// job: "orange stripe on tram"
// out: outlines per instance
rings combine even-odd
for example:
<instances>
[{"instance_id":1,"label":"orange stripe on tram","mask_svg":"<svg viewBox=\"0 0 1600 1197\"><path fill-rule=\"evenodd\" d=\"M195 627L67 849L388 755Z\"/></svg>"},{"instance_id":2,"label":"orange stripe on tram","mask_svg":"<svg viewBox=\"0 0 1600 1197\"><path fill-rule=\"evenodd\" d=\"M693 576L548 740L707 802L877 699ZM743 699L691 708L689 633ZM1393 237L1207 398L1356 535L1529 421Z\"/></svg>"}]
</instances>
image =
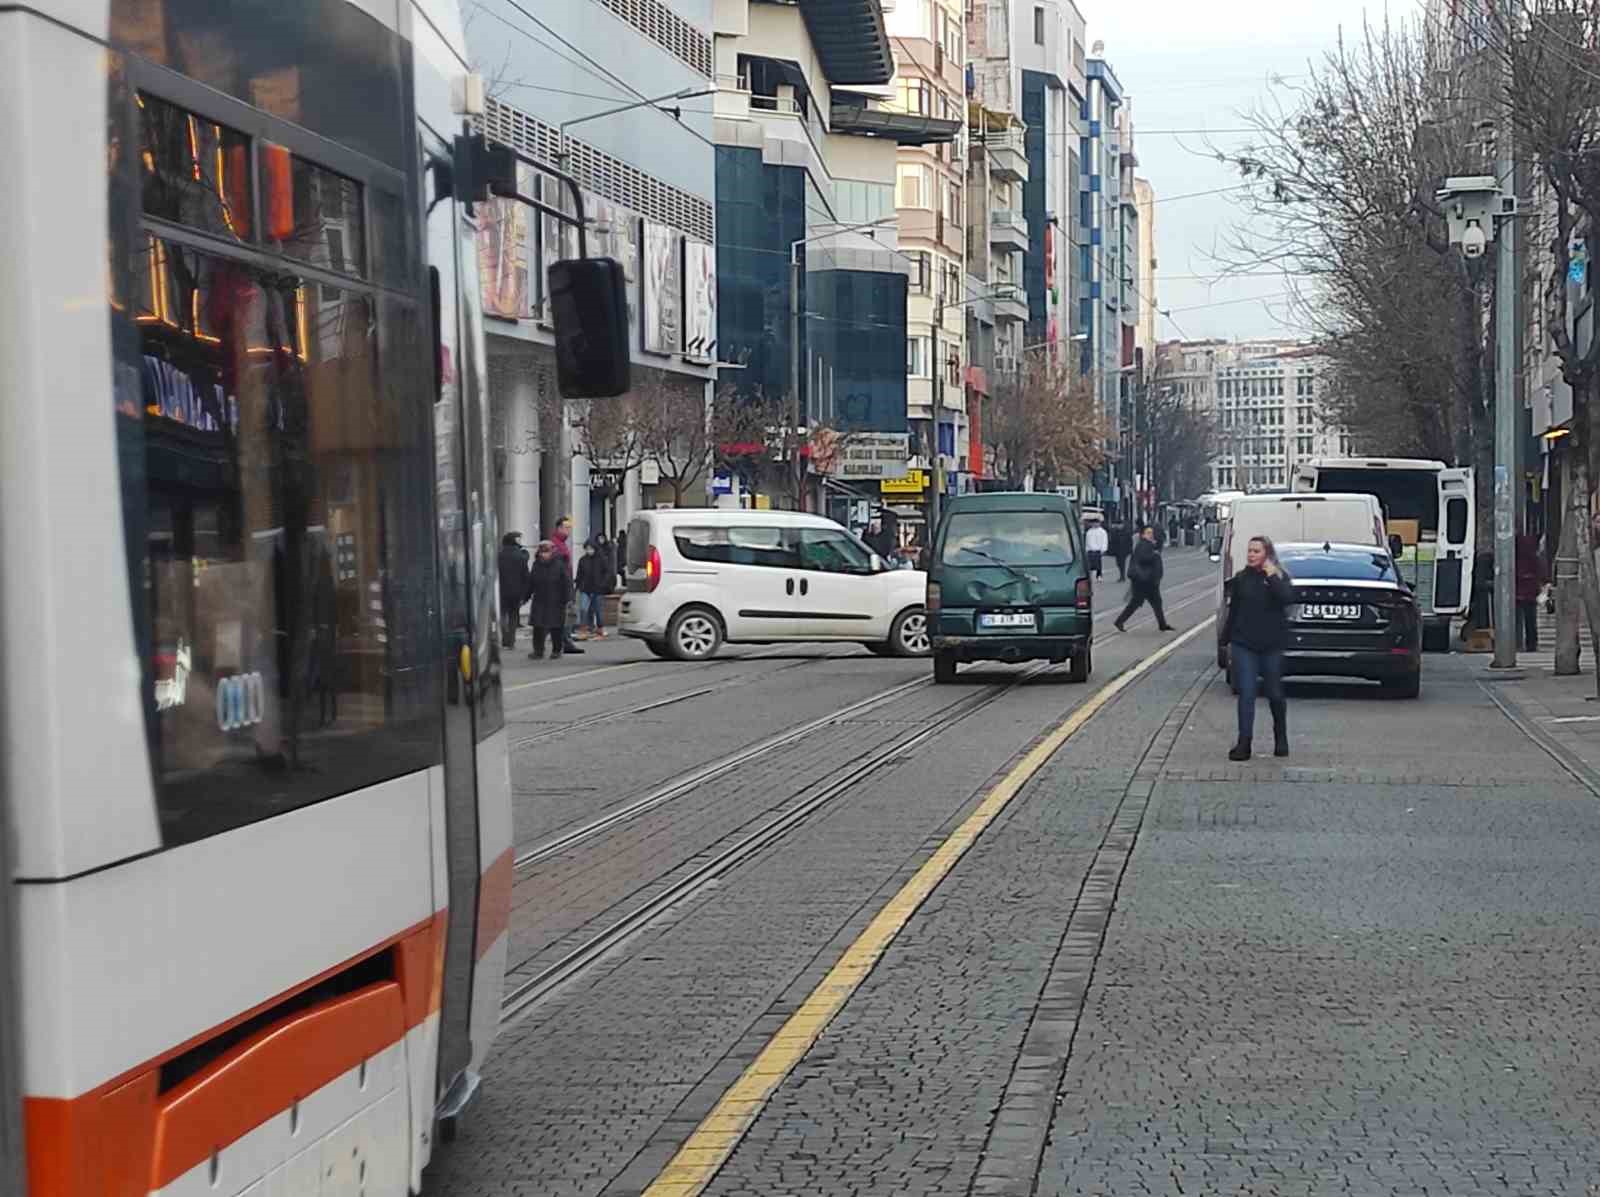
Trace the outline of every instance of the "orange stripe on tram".
<instances>
[{"instance_id":1,"label":"orange stripe on tram","mask_svg":"<svg viewBox=\"0 0 1600 1197\"><path fill-rule=\"evenodd\" d=\"M476 955L480 960L509 925L514 877L514 859L512 849L508 847L483 873L480 882L476 936Z\"/></svg>"},{"instance_id":2,"label":"orange stripe on tram","mask_svg":"<svg viewBox=\"0 0 1600 1197\"><path fill-rule=\"evenodd\" d=\"M23 1103L29 1197L138 1197L173 1180L257 1126L399 1040L440 1008L446 915L442 912L312 977L75 1098L26 1097ZM393 948L394 977L294 1012L247 1037L166 1094L158 1091L161 1065L292 998L324 980Z\"/></svg>"}]
</instances>

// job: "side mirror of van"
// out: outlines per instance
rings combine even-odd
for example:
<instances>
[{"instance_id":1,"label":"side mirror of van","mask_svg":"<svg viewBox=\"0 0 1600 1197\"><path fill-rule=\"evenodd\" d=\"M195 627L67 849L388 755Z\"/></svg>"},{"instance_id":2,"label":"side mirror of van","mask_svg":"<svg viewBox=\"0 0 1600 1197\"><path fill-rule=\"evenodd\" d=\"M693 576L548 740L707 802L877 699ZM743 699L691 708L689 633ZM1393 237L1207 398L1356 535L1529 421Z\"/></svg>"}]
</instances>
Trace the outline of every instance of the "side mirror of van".
<instances>
[{"instance_id":1,"label":"side mirror of van","mask_svg":"<svg viewBox=\"0 0 1600 1197\"><path fill-rule=\"evenodd\" d=\"M886 567L882 557L875 552L870 555L870 568L872 573L884 572Z\"/></svg>"},{"instance_id":2,"label":"side mirror of van","mask_svg":"<svg viewBox=\"0 0 1600 1197\"><path fill-rule=\"evenodd\" d=\"M1213 552L1208 555L1211 563L1219 563L1221 559L1220 552Z\"/></svg>"}]
</instances>

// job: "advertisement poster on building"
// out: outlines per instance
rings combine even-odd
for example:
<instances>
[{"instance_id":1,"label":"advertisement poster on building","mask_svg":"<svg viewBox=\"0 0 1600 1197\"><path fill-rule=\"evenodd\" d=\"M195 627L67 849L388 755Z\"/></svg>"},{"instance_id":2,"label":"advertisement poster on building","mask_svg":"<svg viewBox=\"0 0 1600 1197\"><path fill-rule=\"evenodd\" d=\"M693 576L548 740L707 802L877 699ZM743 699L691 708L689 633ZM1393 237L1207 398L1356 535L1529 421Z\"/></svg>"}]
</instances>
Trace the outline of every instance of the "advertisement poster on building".
<instances>
[{"instance_id":1,"label":"advertisement poster on building","mask_svg":"<svg viewBox=\"0 0 1600 1197\"><path fill-rule=\"evenodd\" d=\"M684 353L692 359L710 360L717 335L715 248L707 243L685 238L683 242L685 307L684 314Z\"/></svg>"},{"instance_id":2,"label":"advertisement poster on building","mask_svg":"<svg viewBox=\"0 0 1600 1197\"><path fill-rule=\"evenodd\" d=\"M537 288L538 303L535 309L541 319L549 321L547 280L550 268L556 261L576 256L576 235L574 229L553 216L543 215L541 219L541 235L539 240L540 282ZM570 196L553 181L540 178L541 201L548 205L570 212ZM590 253L596 252L591 244Z\"/></svg>"},{"instance_id":3,"label":"advertisement poster on building","mask_svg":"<svg viewBox=\"0 0 1600 1197\"><path fill-rule=\"evenodd\" d=\"M531 233L530 208L515 199L496 197L484 204L477 239L484 315L512 320L530 315L529 268ZM518 164L518 188L524 194L531 194L534 183L533 170Z\"/></svg>"},{"instance_id":4,"label":"advertisement poster on building","mask_svg":"<svg viewBox=\"0 0 1600 1197\"><path fill-rule=\"evenodd\" d=\"M683 350L683 257L678 233L669 227L642 219L643 269L643 349L654 353L669 355Z\"/></svg>"}]
</instances>

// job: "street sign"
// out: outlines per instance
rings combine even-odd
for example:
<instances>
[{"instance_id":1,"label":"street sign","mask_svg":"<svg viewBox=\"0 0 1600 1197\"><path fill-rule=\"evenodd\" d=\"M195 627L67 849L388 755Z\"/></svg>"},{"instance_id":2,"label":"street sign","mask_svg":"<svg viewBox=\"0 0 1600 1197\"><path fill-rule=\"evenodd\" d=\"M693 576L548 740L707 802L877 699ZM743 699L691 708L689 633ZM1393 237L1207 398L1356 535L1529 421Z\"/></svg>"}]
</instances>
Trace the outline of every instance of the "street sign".
<instances>
[{"instance_id":1,"label":"street sign","mask_svg":"<svg viewBox=\"0 0 1600 1197\"><path fill-rule=\"evenodd\" d=\"M909 435L902 433L853 433L845 435L835 451L832 473L835 477L846 480L893 480L907 478L909 455Z\"/></svg>"},{"instance_id":2,"label":"street sign","mask_svg":"<svg viewBox=\"0 0 1600 1197\"><path fill-rule=\"evenodd\" d=\"M880 481L880 493L884 495L907 496L920 496L928 485L928 472L919 468L909 468L902 478L885 478Z\"/></svg>"},{"instance_id":3,"label":"street sign","mask_svg":"<svg viewBox=\"0 0 1600 1197\"><path fill-rule=\"evenodd\" d=\"M711 493L716 496L731 495L734 491L734 480L732 475L720 472L713 475L711 483Z\"/></svg>"}]
</instances>

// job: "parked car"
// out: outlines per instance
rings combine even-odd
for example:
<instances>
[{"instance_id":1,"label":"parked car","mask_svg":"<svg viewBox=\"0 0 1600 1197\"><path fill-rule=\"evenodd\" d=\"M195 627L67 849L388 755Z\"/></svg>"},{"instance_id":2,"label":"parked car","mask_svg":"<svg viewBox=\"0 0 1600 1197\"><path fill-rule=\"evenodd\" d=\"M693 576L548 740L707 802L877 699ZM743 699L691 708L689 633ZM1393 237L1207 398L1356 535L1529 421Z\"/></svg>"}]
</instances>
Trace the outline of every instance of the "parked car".
<instances>
[{"instance_id":1,"label":"parked car","mask_svg":"<svg viewBox=\"0 0 1600 1197\"><path fill-rule=\"evenodd\" d=\"M959 662L1045 660L1070 662L1069 679L1082 682L1092 670L1092 583L1086 567L1079 516L1072 502L1056 495L1039 493L977 493L949 499L933 541L926 600L936 682L954 681Z\"/></svg>"},{"instance_id":2,"label":"parked car","mask_svg":"<svg viewBox=\"0 0 1600 1197\"><path fill-rule=\"evenodd\" d=\"M673 509L643 512L633 518L627 530L626 590L618 608L621 633L642 640L658 656L687 660L710 659L724 643L767 643L797 641L855 641L880 655L922 656L929 652L922 572L891 569L846 528L824 517L795 512L718 509Z\"/></svg>"},{"instance_id":3,"label":"parked car","mask_svg":"<svg viewBox=\"0 0 1600 1197\"><path fill-rule=\"evenodd\" d=\"M1289 635L1284 664L1284 676L1329 676L1375 680L1396 697L1415 698L1420 694L1423 621L1418 603L1410 586L1399 577L1395 560L1387 548L1358 544L1277 544L1279 562L1292 580L1296 602L1289 610ZM1230 664L1230 686L1237 691Z\"/></svg>"}]
</instances>

